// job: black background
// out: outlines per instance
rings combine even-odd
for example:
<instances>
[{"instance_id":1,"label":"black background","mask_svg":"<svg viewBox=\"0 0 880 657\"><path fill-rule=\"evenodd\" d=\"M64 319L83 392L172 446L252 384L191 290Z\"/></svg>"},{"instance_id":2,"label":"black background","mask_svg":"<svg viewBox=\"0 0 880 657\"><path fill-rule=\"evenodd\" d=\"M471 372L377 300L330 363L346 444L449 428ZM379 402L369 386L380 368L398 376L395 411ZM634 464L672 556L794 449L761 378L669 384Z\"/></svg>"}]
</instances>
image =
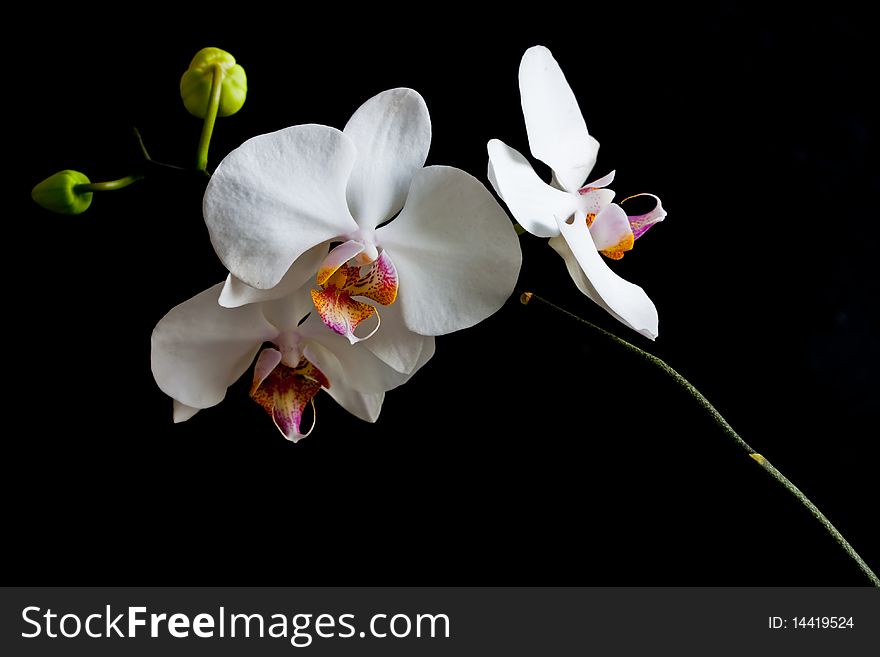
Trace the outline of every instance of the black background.
<instances>
[{"instance_id":1,"label":"black background","mask_svg":"<svg viewBox=\"0 0 880 657\"><path fill-rule=\"evenodd\" d=\"M409 384L389 394L375 426L355 420L322 395L315 434L295 446L282 439L239 381L221 405L173 426L170 401L155 386L149 368L149 332L168 309L224 278L199 214L204 181L198 175L151 175L129 190L97 196L89 212L73 219L46 213L28 200L29 187L60 168L78 169L95 181L122 177L141 166L130 126L138 126L154 159L191 166L201 126L180 104L177 83L195 51L210 44L230 51L247 70L250 93L241 113L217 123L209 167L250 136L312 121L340 127L364 100L389 87L410 86L426 97L435 132L428 163L462 167L485 181L486 142L494 136L528 153L517 84L518 63L527 46L542 44L554 51L579 100L591 132L602 143L595 175L617 169L614 188L621 197L646 190L660 195L670 215L613 268L646 289L660 311L660 338L652 344L619 325L578 293L558 257L540 239L524 236L521 284L663 357L701 389L744 437L806 492L875 568L880 564L876 517L877 278L872 258L877 246L877 109L873 99L875 53L866 16L844 10L775 12L729 3L689 9L548 5L482 10L475 4L271 9L249 2L230 10L201 6L198 19L161 6L117 13L39 10L7 23L29 43L7 66L9 122L14 209L5 214L8 366L3 458L6 576L19 583L273 584L344 583L691 585L858 585L864 580L817 523L661 374L539 303L523 307L515 300L477 328L437 339L437 355Z\"/></svg>"}]
</instances>

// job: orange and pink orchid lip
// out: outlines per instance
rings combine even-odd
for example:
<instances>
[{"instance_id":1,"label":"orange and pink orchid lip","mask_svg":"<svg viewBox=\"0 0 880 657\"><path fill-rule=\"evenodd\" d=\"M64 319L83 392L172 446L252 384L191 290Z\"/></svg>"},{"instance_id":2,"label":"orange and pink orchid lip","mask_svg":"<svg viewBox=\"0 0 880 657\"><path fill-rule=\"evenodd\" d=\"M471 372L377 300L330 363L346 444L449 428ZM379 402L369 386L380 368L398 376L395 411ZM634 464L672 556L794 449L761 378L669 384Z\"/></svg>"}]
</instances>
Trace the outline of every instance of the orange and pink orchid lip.
<instances>
[{"instance_id":1,"label":"orange and pink orchid lip","mask_svg":"<svg viewBox=\"0 0 880 657\"><path fill-rule=\"evenodd\" d=\"M378 329L378 325L368 336L360 337L355 335L355 330L361 323L377 314L376 307L355 298L361 296L385 307L396 301L399 283L396 269L388 253L383 250L371 264L363 266L346 264L363 251L363 244L357 249L357 243L349 241L332 249L319 269L316 281L320 288L310 290L315 307L323 322L333 331L348 338L352 343L368 338Z\"/></svg>"},{"instance_id":2,"label":"orange and pink orchid lip","mask_svg":"<svg viewBox=\"0 0 880 657\"><path fill-rule=\"evenodd\" d=\"M326 376L312 363L303 357L294 368L280 362L280 352L271 348L266 348L261 353L256 366L250 396L269 414L279 431L289 440L296 442L310 434L315 424L314 397L323 388L330 388L330 383ZM311 404L312 408L312 423L308 430L303 432L301 427L306 407ZM259 365L266 360L277 363L267 372Z\"/></svg>"}]
</instances>

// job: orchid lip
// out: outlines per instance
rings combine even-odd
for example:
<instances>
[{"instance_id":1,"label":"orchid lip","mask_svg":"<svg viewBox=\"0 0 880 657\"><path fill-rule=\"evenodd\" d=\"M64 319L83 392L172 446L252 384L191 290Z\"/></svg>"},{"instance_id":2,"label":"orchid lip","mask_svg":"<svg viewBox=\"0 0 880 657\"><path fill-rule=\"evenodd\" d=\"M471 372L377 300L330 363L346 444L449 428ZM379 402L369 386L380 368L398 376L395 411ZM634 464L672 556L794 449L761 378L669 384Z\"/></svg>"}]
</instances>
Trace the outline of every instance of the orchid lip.
<instances>
[{"instance_id":1,"label":"orchid lip","mask_svg":"<svg viewBox=\"0 0 880 657\"><path fill-rule=\"evenodd\" d=\"M278 351L269 348L262 351L257 360L251 392L251 396L271 417L275 425L285 438L294 442L308 436L314 428L316 419L314 397L322 388L329 389L331 384L324 373L303 356L294 366L278 361ZM302 424L307 406L312 408L311 425L307 431L302 432Z\"/></svg>"},{"instance_id":2,"label":"orchid lip","mask_svg":"<svg viewBox=\"0 0 880 657\"><path fill-rule=\"evenodd\" d=\"M378 325L364 337L356 336L355 330L361 322L379 314L376 306L363 302L359 298L367 299L379 305L388 306L396 300L398 288L398 278L397 271L389 255L384 251L379 252L374 245L370 245L377 256L368 262L361 262L371 255L364 245L354 240L350 240L333 249L328 255L320 269L316 281L320 289L311 289L312 300L323 322L333 331L346 337L352 344L370 338L378 329Z\"/></svg>"}]
</instances>

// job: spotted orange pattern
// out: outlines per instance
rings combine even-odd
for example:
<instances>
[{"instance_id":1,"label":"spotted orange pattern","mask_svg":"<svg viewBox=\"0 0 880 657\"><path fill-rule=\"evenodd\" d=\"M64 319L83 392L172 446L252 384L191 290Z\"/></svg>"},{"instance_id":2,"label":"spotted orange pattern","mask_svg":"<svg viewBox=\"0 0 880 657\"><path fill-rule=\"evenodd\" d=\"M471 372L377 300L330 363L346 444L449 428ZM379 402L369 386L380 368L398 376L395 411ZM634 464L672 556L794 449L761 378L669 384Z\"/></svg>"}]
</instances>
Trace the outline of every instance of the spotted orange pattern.
<instances>
[{"instance_id":1,"label":"spotted orange pattern","mask_svg":"<svg viewBox=\"0 0 880 657\"><path fill-rule=\"evenodd\" d=\"M383 251L379 256L376 261L371 264L365 275L360 276L360 267L347 267L345 290L353 296L363 296L371 299L382 305L389 305L396 300L398 289L398 279L396 269L389 256Z\"/></svg>"},{"instance_id":2,"label":"spotted orange pattern","mask_svg":"<svg viewBox=\"0 0 880 657\"><path fill-rule=\"evenodd\" d=\"M316 309L323 322L336 333L349 337L354 336L354 331L360 323L371 317L377 312L375 307L351 298L350 294L329 284L326 288L319 290L309 290Z\"/></svg>"},{"instance_id":3,"label":"spotted orange pattern","mask_svg":"<svg viewBox=\"0 0 880 657\"><path fill-rule=\"evenodd\" d=\"M323 322L334 331L351 339L354 339L354 331L361 322L371 317L377 312L375 307L352 297L364 297L382 305L389 305L396 300L398 289L398 279L396 269L388 254L383 251L375 261L362 274L363 267L354 265L342 264L324 283L319 283L321 290L311 289L312 300Z\"/></svg>"},{"instance_id":4,"label":"spotted orange pattern","mask_svg":"<svg viewBox=\"0 0 880 657\"><path fill-rule=\"evenodd\" d=\"M348 261L359 254L364 250L364 244L351 240L333 248L323 261L317 273L316 279L317 285L324 285L335 272Z\"/></svg>"},{"instance_id":5,"label":"spotted orange pattern","mask_svg":"<svg viewBox=\"0 0 880 657\"><path fill-rule=\"evenodd\" d=\"M253 399L272 417L276 426L286 438L295 442L311 433L311 427L305 434L301 430L301 424L306 406L311 403L314 411L313 398L322 387L329 388L330 383L324 374L311 362L303 357L295 368L281 364L277 365L267 377L261 382L255 379L250 394Z\"/></svg>"}]
</instances>

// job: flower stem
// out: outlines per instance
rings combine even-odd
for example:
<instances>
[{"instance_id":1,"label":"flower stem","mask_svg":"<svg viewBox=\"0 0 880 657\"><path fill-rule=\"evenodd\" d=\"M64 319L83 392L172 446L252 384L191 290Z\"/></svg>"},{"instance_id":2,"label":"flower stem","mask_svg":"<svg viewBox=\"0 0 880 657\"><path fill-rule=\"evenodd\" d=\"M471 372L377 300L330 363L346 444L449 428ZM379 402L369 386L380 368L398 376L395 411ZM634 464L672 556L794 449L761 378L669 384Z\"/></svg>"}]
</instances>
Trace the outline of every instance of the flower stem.
<instances>
[{"instance_id":1,"label":"flower stem","mask_svg":"<svg viewBox=\"0 0 880 657\"><path fill-rule=\"evenodd\" d=\"M114 191L126 187L143 178L143 175L130 175L116 180L98 183L92 183L76 185L74 189L76 194L91 192Z\"/></svg>"},{"instance_id":2,"label":"flower stem","mask_svg":"<svg viewBox=\"0 0 880 657\"><path fill-rule=\"evenodd\" d=\"M168 169L179 171L189 171L190 169L162 162L152 159L147 150L143 139L139 131L135 126L132 129L134 137L137 140L140 152L144 159L147 163Z\"/></svg>"},{"instance_id":3,"label":"flower stem","mask_svg":"<svg viewBox=\"0 0 880 657\"><path fill-rule=\"evenodd\" d=\"M146 161L151 162L152 160L147 150L140 132L136 127L132 127L132 131L134 136L138 143L139 148L142 155Z\"/></svg>"},{"instance_id":4,"label":"flower stem","mask_svg":"<svg viewBox=\"0 0 880 657\"><path fill-rule=\"evenodd\" d=\"M219 108L222 89L223 70L218 64L212 65L212 82L211 93L197 152L197 169L201 171L207 172L208 151Z\"/></svg>"},{"instance_id":5,"label":"flower stem","mask_svg":"<svg viewBox=\"0 0 880 657\"><path fill-rule=\"evenodd\" d=\"M856 564L873 586L880 587L880 579L836 528L810 499L764 457L743 440L720 413L715 408L689 381L661 359L620 338L615 335L531 292L524 292L519 299L524 306L532 300L538 301L580 323L592 329L626 350L639 356L665 372L669 376L681 387L710 415L724 432L756 462L799 501L822 525L837 543Z\"/></svg>"}]
</instances>

